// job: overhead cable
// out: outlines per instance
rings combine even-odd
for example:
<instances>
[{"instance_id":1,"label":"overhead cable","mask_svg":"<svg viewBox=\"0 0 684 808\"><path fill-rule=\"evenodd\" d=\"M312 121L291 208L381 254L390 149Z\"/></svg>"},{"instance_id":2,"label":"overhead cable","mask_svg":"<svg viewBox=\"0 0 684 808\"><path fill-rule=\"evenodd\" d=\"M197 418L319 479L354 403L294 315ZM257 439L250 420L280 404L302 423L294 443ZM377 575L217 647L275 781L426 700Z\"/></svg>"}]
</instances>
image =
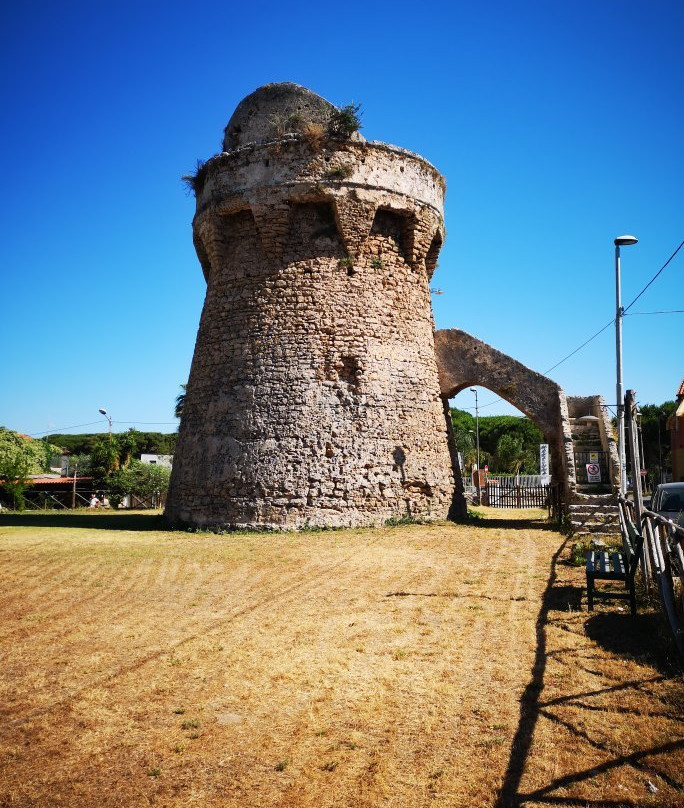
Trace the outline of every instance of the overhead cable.
<instances>
[{"instance_id":1,"label":"overhead cable","mask_svg":"<svg viewBox=\"0 0 684 808\"><path fill-rule=\"evenodd\" d=\"M631 307L657 278L674 258L677 254L684 244L684 240L683 240L663 265L648 283L644 287L631 302L629 305L623 308L623 314L627 312Z\"/></svg>"}]
</instances>

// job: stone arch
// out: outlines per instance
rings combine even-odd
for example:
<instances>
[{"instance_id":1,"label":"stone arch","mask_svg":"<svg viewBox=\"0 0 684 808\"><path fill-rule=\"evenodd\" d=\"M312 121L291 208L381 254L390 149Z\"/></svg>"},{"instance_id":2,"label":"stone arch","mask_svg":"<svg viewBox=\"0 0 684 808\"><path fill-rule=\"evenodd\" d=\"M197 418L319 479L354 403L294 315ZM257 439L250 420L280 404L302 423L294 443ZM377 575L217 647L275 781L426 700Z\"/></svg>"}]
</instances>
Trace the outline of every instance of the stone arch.
<instances>
[{"instance_id":1,"label":"stone arch","mask_svg":"<svg viewBox=\"0 0 684 808\"><path fill-rule=\"evenodd\" d=\"M521 363L461 330L449 329L435 332L435 345L441 396L445 402L464 389L477 385L487 388L519 409L539 427L548 442L552 460L552 480L562 485L566 503L575 491L574 459L566 396L562 388L550 379L528 368Z\"/></svg>"}]
</instances>

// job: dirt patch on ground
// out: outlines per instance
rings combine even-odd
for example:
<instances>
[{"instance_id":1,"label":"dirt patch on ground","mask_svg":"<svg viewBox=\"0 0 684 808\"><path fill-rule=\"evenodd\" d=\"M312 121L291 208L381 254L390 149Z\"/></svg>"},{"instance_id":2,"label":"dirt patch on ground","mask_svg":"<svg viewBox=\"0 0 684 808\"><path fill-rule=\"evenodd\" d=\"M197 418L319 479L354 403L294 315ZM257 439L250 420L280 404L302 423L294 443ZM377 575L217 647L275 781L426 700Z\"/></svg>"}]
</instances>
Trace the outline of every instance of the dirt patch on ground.
<instances>
[{"instance_id":1,"label":"dirt patch on ground","mask_svg":"<svg viewBox=\"0 0 684 808\"><path fill-rule=\"evenodd\" d=\"M0 519L0 806L19 806L317 806L683 805L684 743L682 681L659 649L656 617L648 612L634 621L614 605L586 614L582 571L565 564L564 537L539 522L511 521L513 514L499 511L475 525L410 525L384 529L294 534L207 535L160 531L153 516L74 515Z\"/></svg>"}]
</instances>

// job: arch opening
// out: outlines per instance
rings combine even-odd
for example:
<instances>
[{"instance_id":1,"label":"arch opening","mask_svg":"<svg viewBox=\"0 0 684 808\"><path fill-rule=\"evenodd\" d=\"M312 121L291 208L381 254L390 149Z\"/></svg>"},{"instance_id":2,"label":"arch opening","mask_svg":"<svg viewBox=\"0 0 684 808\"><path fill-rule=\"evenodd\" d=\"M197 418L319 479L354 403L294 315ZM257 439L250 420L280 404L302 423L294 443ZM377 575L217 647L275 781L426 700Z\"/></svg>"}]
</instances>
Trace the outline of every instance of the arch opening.
<instances>
[{"instance_id":1,"label":"arch opening","mask_svg":"<svg viewBox=\"0 0 684 808\"><path fill-rule=\"evenodd\" d=\"M551 482L561 484L564 502L568 503L576 487L574 459L566 396L556 383L463 331L452 329L435 332L435 342L441 394L445 402L471 387L483 387L506 401L522 413L538 428L549 448Z\"/></svg>"},{"instance_id":2,"label":"arch opening","mask_svg":"<svg viewBox=\"0 0 684 808\"><path fill-rule=\"evenodd\" d=\"M542 468L540 464L540 446L549 444L549 438L535 421L513 405L507 406L503 397L497 395L484 386L476 384L466 386L449 398L449 409L455 444L464 476L470 479L478 468L493 476L524 478L528 484L545 484L550 481L542 478Z\"/></svg>"}]
</instances>

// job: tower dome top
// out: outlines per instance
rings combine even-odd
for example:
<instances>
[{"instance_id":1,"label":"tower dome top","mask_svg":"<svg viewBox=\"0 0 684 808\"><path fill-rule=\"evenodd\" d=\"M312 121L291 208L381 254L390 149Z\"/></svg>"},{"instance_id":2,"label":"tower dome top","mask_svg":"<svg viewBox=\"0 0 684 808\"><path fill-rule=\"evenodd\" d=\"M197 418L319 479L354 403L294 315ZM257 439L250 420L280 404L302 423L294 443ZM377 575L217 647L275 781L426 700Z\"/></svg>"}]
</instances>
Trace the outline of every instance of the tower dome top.
<instances>
[{"instance_id":1,"label":"tower dome top","mask_svg":"<svg viewBox=\"0 0 684 808\"><path fill-rule=\"evenodd\" d=\"M330 116L336 109L334 105L315 93L299 85L289 82L265 84L243 99L237 106L226 127L223 147L225 152L250 143L256 143L272 140L285 131L299 131L303 125L312 123L327 126Z\"/></svg>"}]
</instances>

